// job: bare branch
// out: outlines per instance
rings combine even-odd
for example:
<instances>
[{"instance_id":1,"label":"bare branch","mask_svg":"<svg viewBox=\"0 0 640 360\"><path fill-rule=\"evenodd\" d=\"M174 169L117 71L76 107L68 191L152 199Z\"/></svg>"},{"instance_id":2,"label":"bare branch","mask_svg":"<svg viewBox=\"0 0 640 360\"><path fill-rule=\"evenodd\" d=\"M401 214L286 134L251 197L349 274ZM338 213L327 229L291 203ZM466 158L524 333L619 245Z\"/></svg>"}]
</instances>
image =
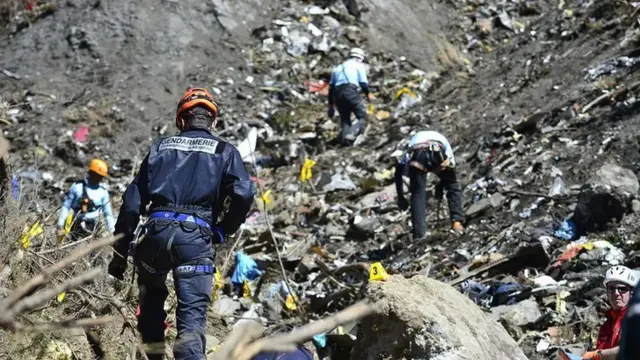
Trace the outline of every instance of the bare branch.
<instances>
[{"instance_id":1,"label":"bare branch","mask_svg":"<svg viewBox=\"0 0 640 360\"><path fill-rule=\"evenodd\" d=\"M299 328L294 332L276 335L261 339L248 344L247 343L256 333L261 326L249 323L243 324L237 327L227 339L219 351L215 354L214 359L243 360L249 360L259 353L263 352L278 351L290 351L295 349L297 345L306 341L315 335L330 331L341 325L358 319L367 316L376 311L376 306L365 302L361 302L347 308L344 310L324 319L309 324Z\"/></svg>"},{"instance_id":2,"label":"bare branch","mask_svg":"<svg viewBox=\"0 0 640 360\"><path fill-rule=\"evenodd\" d=\"M78 287L92 280L100 274L102 270L98 268L95 268L81 275L66 281L54 287L25 298L17 302L14 306L9 309L5 309L3 313L0 316L0 325L7 324L15 320L15 316L23 312L34 308L46 302L61 293Z\"/></svg>"},{"instance_id":3,"label":"bare branch","mask_svg":"<svg viewBox=\"0 0 640 360\"><path fill-rule=\"evenodd\" d=\"M233 332L227 337L225 341L214 355L212 360L227 360L232 359L232 354L239 348L246 346L246 344L261 335L264 329L260 322L250 319L248 320L242 320L236 324Z\"/></svg>"},{"instance_id":4,"label":"bare branch","mask_svg":"<svg viewBox=\"0 0 640 360\"><path fill-rule=\"evenodd\" d=\"M73 319L64 321L57 323L48 323L32 325L15 324L14 328L18 331L26 332L41 331L75 328L84 328L91 327L99 325L104 325L115 321L118 318L111 316L104 316L106 317L93 318Z\"/></svg>"},{"instance_id":5,"label":"bare branch","mask_svg":"<svg viewBox=\"0 0 640 360\"><path fill-rule=\"evenodd\" d=\"M43 255L55 252L71 247L76 246L87 241L92 239L94 235L91 235L86 237L69 243L55 248L39 252L36 254Z\"/></svg>"},{"instance_id":6,"label":"bare branch","mask_svg":"<svg viewBox=\"0 0 640 360\"><path fill-rule=\"evenodd\" d=\"M7 309L11 307L19 300L35 288L45 283L53 274L70 265L71 263L95 250L113 243L119 239L121 235L117 236L108 236L89 244L85 247L77 249L66 257L61 260L57 263L47 268L11 293L9 297L0 304L0 313L4 313Z\"/></svg>"}]
</instances>

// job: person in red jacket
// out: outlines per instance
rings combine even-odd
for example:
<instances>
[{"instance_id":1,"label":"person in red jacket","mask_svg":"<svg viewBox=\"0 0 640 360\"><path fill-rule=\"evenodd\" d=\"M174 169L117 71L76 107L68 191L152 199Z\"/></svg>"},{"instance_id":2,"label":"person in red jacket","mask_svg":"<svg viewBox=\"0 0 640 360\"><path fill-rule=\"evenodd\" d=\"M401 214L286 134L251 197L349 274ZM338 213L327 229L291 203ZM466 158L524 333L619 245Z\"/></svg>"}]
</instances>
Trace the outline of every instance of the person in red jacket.
<instances>
[{"instance_id":1,"label":"person in red jacket","mask_svg":"<svg viewBox=\"0 0 640 360\"><path fill-rule=\"evenodd\" d=\"M638 277L636 272L624 266L615 266L607 270L605 277L604 284L606 288L607 298L611 308L606 314L607 319L600 329L598 337L596 350L585 353L582 357L582 360L616 360L620 349L619 345L621 337L622 321L627 310L631 295L638 281Z\"/></svg>"}]
</instances>

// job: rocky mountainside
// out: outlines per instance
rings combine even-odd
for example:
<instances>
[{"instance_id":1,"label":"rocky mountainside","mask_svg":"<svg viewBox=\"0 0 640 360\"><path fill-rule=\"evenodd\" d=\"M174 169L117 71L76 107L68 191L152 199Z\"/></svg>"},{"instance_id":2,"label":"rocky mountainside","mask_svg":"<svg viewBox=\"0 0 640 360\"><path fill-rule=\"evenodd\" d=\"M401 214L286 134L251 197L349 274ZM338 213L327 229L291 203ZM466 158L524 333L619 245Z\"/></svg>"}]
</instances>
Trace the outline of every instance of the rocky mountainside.
<instances>
[{"instance_id":1,"label":"rocky mountainside","mask_svg":"<svg viewBox=\"0 0 640 360\"><path fill-rule=\"evenodd\" d=\"M501 322L531 360L552 358L558 345L588 346L606 307L601 281L607 265L620 263L635 268L638 219L638 115L638 33L636 3L537 1L436 1L358 0L360 16L356 18L339 1L325 9L321 2L285 0L139 1L62 0L26 2L32 6L12 8L0 42L0 125L11 144L10 165L15 182L20 183L23 211L19 228L53 212L71 181L83 175L86 164L94 156L104 157L111 167L109 182L117 210L121 194L153 140L173 132L173 115L177 99L188 85L207 86L215 92L222 106L219 135L249 151L255 145L255 163L247 156L247 167L266 196L259 196L239 239L239 247L256 259L261 267L273 270L266 283L280 279L269 223L284 255L288 274L312 317L318 317L346 306L364 295L353 290L366 281L359 269L380 260L390 273L429 276L457 287ZM430 200L429 222L433 235L424 243L412 243L408 234L409 215L396 208L392 166L404 140L414 129L435 129L449 137L456 154L467 216L465 236L457 238L445 230L446 205L437 220L436 201ZM343 59L351 45L367 50L373 92L367 138L361 146L341 149L333 143L338 125L326 117L326 89L322 88L332 66ZM102 311L117 311L105 298L115 298L134 309L136 300L110 288L109 279L101 279L87 292L70 293L68 302L51 303L57 317L66 318L94 300ZM112 334L121 330L117 325L98 334L103 347L119 358L129 350ZM212 322L211 336L222 337L227 331L233 311ZM45 226L44 235L33 239L32 246L46 252L53 226ZM305 159L315 160L312 179L304 182L298 178ZM27 252L20 265L32 273L43 260ZM226 259L231 243L221 246L218 264L233 271ZM7 284L0 284L7 291L23 280L14 270ZM250 305L227 298L238 306L237 313ZM134 343L131 331L124 342ZM280 322L280 313L268 319Z\"/></svg>"}]
</instances>

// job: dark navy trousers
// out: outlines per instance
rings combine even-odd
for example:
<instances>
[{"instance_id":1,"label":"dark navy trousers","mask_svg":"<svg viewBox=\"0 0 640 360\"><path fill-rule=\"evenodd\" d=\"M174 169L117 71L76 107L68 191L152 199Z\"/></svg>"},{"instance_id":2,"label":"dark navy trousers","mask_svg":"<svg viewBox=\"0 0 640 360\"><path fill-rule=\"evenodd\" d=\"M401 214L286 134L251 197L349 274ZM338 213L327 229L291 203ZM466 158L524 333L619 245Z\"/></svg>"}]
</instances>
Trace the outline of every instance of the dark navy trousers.
<instances>
[{"instance_id":1,"label":"dark navy trousers","mask_svg":"<svg viewBox=\"0 0 640 360\"><path fill-rule=\"evenodd\" d=\"M348 145L352 143L358 135L364 133L366 125L367 113L359 88L351 84L347 84L336 87L334 99L341 119L341 131L340 138L343 145ZM354 113L357 119L355 123L351 123L351 114Z\"/></svg>"},{"instance_id":2,"label":"dark navy trousers","mask_svg":"<svg viewBox=\"0 0 640 360\"><path fill-rule=\"evenodd\" d=\"M620 352L618 356L618 360L627 360L640 359L640 342L636 341L639 333L640 333L640 286L636 286L629 303L627 311L623 320L620 344Z\"/></svg>"},{"instance_id":3,"label":"dark navy trousers","mask_svg":"<svg viewBox=\"0 0 640 360\"><path fill-rule=\"evenodd\" d=\"M134 257L139 275L138 282L140 293L140 312L138 327L144 344L153 344L147 354L150 360L162 360L164 351L164 322L167 314L164 310L164 304L169 292L166 286L166 278L169 271L173 272L174 285L178 301L176 312L177 336L173 351L176 360L205 360L206 343L205 336L206 313L211 301L213 272L215 272L214 261L215 254L211 232L193 223L161 219L151 219L146 225L144 239L137 245Z\"/></svg>"}]
</instances>

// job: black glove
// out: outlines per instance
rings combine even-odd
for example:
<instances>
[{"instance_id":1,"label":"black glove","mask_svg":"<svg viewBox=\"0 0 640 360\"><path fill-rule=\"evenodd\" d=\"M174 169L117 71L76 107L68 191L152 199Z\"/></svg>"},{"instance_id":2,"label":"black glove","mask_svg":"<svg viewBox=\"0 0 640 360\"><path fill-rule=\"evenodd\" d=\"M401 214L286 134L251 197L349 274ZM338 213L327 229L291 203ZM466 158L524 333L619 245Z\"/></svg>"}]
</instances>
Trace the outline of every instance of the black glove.
<instances>
[{"instance_id":1,"label":"black glove","mask_svg":"<svg viewBox=\"0 0 640 360\"><path fill-rule=\"evenodd\" d=\"M435 192L434 197L435 195L436 200L443 200L444 186L441 181L435 186Z\"/></svg>"},{"instance_id":2,"label":"black glove","mask_svg":"<svg viewBox=\"0 0 640 360\"><path fill-rule=\"evenodd\" d=\"M108 273L114 277L120 280L124 280L124 274L126 270L127 264L126 260L121 257L118 253L114 253L114 256L108 266Z\"/></svg>"},{"instance_id":3,"label":"black glove","mask_svg":"<svg viewBox=\"0 0 640 360\"><path fill-rule=\"evenodd\" d=\"M328 109L328 110L327 114L329 118L333 118L335 115L335 108L332 106L331 105Z\"/></svg>"},{"instance_id":4,"label":"black glove","mask_svg":"<svg viewBox=\"0 0 640 360\"><path fill-rule=\"evenodd\" d=\"M403 211L408 209L409 208L409 204L405 197L403 196L402 196L398 198L398 207Z\"/></svg>"}]
</instances>

